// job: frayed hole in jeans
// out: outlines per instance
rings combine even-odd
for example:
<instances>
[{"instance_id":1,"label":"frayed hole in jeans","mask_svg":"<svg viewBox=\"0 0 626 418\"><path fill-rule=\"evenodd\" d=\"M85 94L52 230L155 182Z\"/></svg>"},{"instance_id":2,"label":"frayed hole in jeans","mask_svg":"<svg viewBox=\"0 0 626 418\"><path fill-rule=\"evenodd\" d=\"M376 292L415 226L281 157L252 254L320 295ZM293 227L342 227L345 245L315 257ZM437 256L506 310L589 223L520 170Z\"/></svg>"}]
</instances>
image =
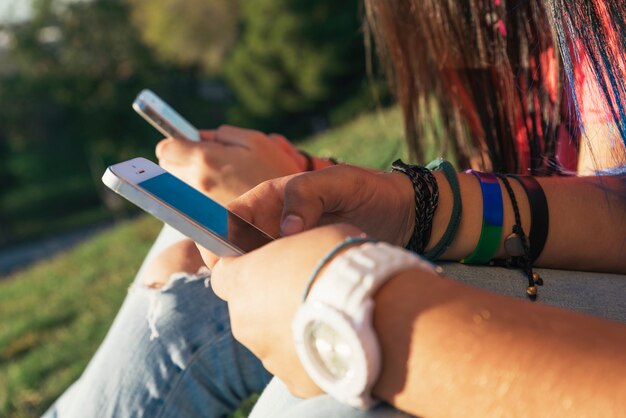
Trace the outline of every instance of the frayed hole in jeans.
<instances>
[{"instance_id":1,"label":"frayed hole in jeans","mask_svg":"<svg viewBox=\"0 0 626 418\"><path fill-rule=\"evenodd\" d=\"M161 313L162 305L161 306L160 294L170 291L178 286L193 282L199 280L203 280L206 288L210 282L210 271L206 266L202 266L195 274L191 274L183 272L178 272L171 275L166 285L159 288L159 293L155 292L151 294L150 303L148 307L147 317L148 325L151 331L150 338L151 341L159 337L159 334L157 328L157 321Z\"/></svg>"}]
</instances>

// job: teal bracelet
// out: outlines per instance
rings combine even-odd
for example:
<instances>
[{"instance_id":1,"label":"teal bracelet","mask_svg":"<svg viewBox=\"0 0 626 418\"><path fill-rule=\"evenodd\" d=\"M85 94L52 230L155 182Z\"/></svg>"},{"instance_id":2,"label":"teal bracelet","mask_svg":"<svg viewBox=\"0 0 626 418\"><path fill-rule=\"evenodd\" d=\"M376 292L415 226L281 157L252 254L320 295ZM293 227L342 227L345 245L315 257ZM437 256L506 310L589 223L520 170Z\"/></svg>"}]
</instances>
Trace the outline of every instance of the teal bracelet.
<instances>
[{"instance_id":1,"label":"teal bracelet","mask_svg":"<svg viewBox=\"0 0 626 418\"><path fill-rule=\"evenodd\" d=\"M423 255L430 260L436 260L448 249L455 237L460 223L462 212L462 203L459 184L456 171L449 161L442 159L436 159L429 163L425 168L432 170L439 170L443 172L450 185L453 196L453 206L450 221L443 235L437 244L429 251Z\"/></svg>"},{"instance_id":2,"label":"teal bracelet","mask_svg":"<svg viewBox=\"0 0 626 418\"><path fill-rule=\"evenodd\" d=\"M480 172L472 170L465 171L474 175L479 180L482 192L483 208L483 219L480 237L477 245L474 251L468 256L464 258L461 262L467 264L486 264L493 258L500 244L502 235L503 213L503 202L501 189L497 178L494 174Z\"/></svg>"},{"instance_id":3,"label":"teal bracelet","mask_svg":"<svg viewBox=\"0 0 626 418\"><path fill-rule=\"evenodd\" d=\"M358 243L375 242L377 241L375 239L367 238L364 234L360 236L355 236L349 237L337 245L327 253L323 259L319 261L313 270L308 280L303 293L302 297L302 301L305 301L309 293L316 278L319 274L323 267L334 257L342 250L347 247Z\"/></svg>"}]
</instances>

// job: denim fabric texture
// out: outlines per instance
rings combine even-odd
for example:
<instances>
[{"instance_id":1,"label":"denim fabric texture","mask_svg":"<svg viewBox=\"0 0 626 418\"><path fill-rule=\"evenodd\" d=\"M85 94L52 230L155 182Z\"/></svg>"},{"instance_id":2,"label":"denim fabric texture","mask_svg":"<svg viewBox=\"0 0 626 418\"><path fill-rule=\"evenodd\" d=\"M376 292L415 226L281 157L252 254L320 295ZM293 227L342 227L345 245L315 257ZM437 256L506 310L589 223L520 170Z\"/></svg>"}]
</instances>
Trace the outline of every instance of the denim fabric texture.
<instances>
[{"instance_id":1,"label":"denim fabric texture","mask_svg":"<svg viewBox=\"0 0 626 418\"><path fill-rule=\"evenodd\" d=\"M227 307L204 283L204 277L182 275L162 290L147 288L140 283L134 283L106 338L81 377L46 413L45 418L134 417L227 417L253 393L264 391L252 413L251 418L303 418L324 417L353 418L404 417L408 416L384 404L370 411L362 411L345 406L326 396L303 400L292 396L281 381L275 377L264 392L271 377L258 360L246 349L234 340L230 328ZM626 323L626 275L535 269L544 277L545 285L539 288L538 303L545 303ZM518 298L525 298L526 280L519 271L495 267L471 266L446 262L443 266L447 275L470 285ZM144 264L166 247L184 237L166 226L155 243Z\"/></svg>"},{"instance_id":2,"label":"denim fabric texture","mask_svg":"<svg viewBox=\"0 0 626 418\"><path fill-rule=\"evenodd\" d=\"M118 418L135 417L166 418L171 417L216 417L229 416L250 394L262 391L271 378L258 359L232 337L227 305L205 286L204 276L194 277L179 276L164 289L150 289L135 280L107 336L82 375L45 414L46 418L57 417L114 417ZM165 227L143 265L163 249L183 238L175 230Z\"/></svg>"}]
</instances>

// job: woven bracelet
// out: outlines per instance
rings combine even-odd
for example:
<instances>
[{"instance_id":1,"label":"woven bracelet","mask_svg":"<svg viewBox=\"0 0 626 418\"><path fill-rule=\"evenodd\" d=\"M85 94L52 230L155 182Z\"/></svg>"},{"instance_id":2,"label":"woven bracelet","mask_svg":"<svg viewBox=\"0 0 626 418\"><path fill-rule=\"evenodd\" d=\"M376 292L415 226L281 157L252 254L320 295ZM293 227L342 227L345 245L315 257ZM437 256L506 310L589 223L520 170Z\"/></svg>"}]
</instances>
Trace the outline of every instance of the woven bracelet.
<instances>
[{"instance_id":1,"label":"woven bracelet","mask_svg":"<svg viewBox=\"0 0 626 418\"><path fill-rule=\"evenodd\" d=\"M453 196L453 207L449 223L443 235L438 243L434 245L432 249L423 255L430 260L435 260L441 256L449 247L454 239L459 227L462 214L462 203L459 184L456 171L450 162L443 159L437 159L427 164L426 168L433 170L442 170L450 185Z\"/></svg>"},{"instance_id":2,"label":"woven bracelet","mask_svg":"<svg viewBox=\"0 0 626 418\"><path fill-rule=\"evenodd\" d=\"M400 172L408 176L412 183L415 195L415 227L412 236L405 248L422 255L431 235L433 217L438 205L439 192L436 180L429 169L421 166L411 165L406 164L399 159L392 164L392 170Z\"/></svg>"}]
</instances>

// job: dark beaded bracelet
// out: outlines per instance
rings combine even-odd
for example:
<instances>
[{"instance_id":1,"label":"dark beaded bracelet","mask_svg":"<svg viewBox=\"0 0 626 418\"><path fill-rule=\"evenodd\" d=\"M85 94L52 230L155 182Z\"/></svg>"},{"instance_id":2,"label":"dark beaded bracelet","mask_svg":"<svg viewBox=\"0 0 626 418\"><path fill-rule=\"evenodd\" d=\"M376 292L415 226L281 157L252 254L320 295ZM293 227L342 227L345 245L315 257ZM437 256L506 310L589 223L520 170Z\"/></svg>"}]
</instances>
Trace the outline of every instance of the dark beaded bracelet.
<instances>
[{"instance_id":1,"label":"dark beaded bracelet","mask_svg":"<svg viewBox=\"0 0 626 418\"><path fill-rule=\"evenodd\" d=\"M315 170L315 166L313 157L308 153L302 150L298 150L299 153L305 158L306 162L306 166L304 170L305 171L313 171ZM325 159L333 165L338 165L339 161L333 157L329 157Z\"/></svg>"},{"instance_id":2,"label":"dark beaded bracelet","mask_svg":"<svg viewBox=\"0 0 626 418\"><path fill-rule=\"evenodd\" d=\"M537 285L543 285L543 281L539 275L533 272L531 254L527 236L522 226L519 208L515 194L508 180L507 176L500 174L495 174L502 182L509 196L513 208L515 221L511 234L507 236L504 243L505 251L510 258L506 260L504 266L509 267L518 268L522 270L528 279L528 286L526 292L528 296L532 301L536 300L538 291Z\"/></svg>"},{"instance_id":3,"label":"dark beaded bracelet","mask_svg":"<svg viewBox=\"0 0 626 418\"><path fill-rule=\"evenodd\" d=\"M526 192L531 211L531 225L529 233L530 251L530 258L534 263L541 254L545 245L547 238L549 226L549 211L546 197L540 184L533 177L527 176L508 175L520 183Z\"/></svg>"},{"instance_id":4,"label":"dark beaded bracelet","mask_svg":"<svg viewBox=\"0 0 626 418\"><path fill-rule=\"evenodd\" d=\"M313 157L308 153L302 150L298 150L299 153L305 158L306 162L306 166L304 170L305 171L314 171L314 164Z\"/></svg>"},{"instance_id":5,"label":"dark beaded bracelet","mask_svg":"<svg viewBox=\"0 0 626 418\"><path fill-rule=\"evenodd\" d=\"M423 254L426 246L430 238L432 227L432 222L438 203L439 192L436 180L429 169L421 166L411 165L406 164L399 159L392 164L392 170L400 172L408 176L412 183L415 194L415 210L416 214L415 221L415 227L412 235L406 248L419 254Z\"/></svg>"}]
</instances>

